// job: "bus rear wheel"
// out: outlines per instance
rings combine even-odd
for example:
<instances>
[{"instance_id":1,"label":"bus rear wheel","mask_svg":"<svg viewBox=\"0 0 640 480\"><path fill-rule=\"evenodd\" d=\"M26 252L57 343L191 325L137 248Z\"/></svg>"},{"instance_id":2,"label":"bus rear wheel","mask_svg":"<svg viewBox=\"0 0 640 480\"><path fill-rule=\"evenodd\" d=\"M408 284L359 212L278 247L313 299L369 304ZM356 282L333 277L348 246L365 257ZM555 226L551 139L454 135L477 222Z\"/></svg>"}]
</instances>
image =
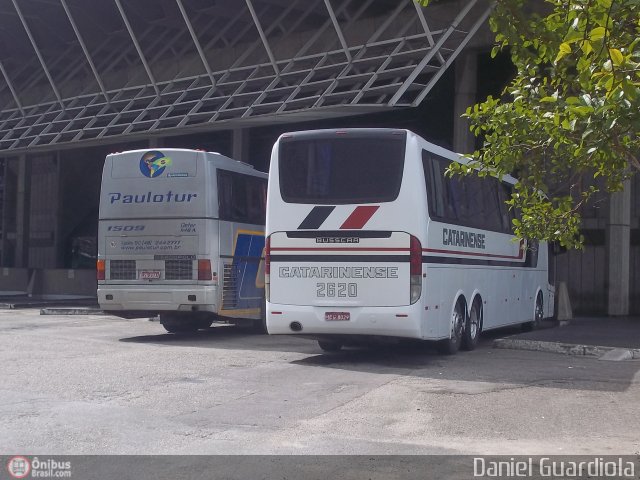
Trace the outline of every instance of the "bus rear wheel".
<instances>
[{"instance_id":1,"label":"bus rear wheel","mask_svg":"<svg viewBox=\"0 0 640 480\"><path fill-rule=\"evenodd\" d=\"M326 352L337 352L341 350L343 345L337 342L320 340L319 339L318 344L321 349Z\"/></svg>"},{"instance_id":2,"label":"bus rear wheel","mask_svg":"<svg viewBox=\"0 0 640 480\"><path fill-rule=\"evenodd\" d=\"M457 303L452 315L450 337L447 339L441 341L438 345L438 349L442 354L451 355L456 353L460 348L462 340L466 318L466 310L463 299L459 299Z\"/></svg>"},{"instance_id":3,"label":"bus rear wheel","mask_svg":"<svg viewBox=\"0 0 640 480\"><path fill-rule=\"evenodd\" d=\"M482 325L482 300L478 297L473 303L467 319L465 323L461 346L463 350L473 350L477 345L481 331Z\"/></svg>"},{"instance_id":4,"label":"bus rear wheel","mask_svg":"<svg viewBox=\"0 0 640 480\"><path fill-rule=\"evenodd\" d=\"M190 333L195 332L200 329L206 329L210 327L214 320L208 316L191 317L185 315L165 314L160 314L160 322L168 333Z\"/></svg>"},{"instance_id":5,"label":"bus rear wheel","mask_svg":"<svg viewBox=\"0 0 640 480\"><path fill-rule=\"evenodd\" d=\"M179 323L162 323L163 326L168 333L190 333L198 331L198 326L193 322L185 322L187 321Z\"/></svg>"}]
</instances>

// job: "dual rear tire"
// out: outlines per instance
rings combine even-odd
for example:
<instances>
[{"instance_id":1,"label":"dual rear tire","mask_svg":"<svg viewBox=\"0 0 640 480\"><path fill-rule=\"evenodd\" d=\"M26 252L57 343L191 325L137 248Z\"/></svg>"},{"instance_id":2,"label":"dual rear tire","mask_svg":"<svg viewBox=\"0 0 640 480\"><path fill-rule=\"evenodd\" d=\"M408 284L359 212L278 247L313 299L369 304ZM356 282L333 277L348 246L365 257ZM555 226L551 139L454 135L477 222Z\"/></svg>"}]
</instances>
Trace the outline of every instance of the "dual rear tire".
<instances>
[{"instance_id":1,"label":"dual rear tire","mask_svg":"<svg viewBox=\"0 0 640 480\"><path fill-rule=\"evenodd\" d=\"M438 348L441 353L448 355L455 354L459 349L468 350L472 350L476 348L482 328L482 302L479 296L475 298L468 315L467 314L465 299L460 298L457 303L452 314L450 337L442 341L438 344Z\"/></svg>"}]
</instances>

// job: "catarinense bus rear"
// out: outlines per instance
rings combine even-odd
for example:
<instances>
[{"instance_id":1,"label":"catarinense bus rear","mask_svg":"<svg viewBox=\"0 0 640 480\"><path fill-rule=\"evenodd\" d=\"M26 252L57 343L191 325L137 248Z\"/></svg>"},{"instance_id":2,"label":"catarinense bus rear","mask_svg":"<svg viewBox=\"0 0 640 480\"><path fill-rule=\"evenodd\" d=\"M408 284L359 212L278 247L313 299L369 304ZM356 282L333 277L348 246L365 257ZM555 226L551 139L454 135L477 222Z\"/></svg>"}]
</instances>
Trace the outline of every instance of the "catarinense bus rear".
<instances>
[{"instance_id":1,"label":"catarinense bus rear","mask_svg":"<svg viewBox=\"0 0 640 480\"><path fill-rule=\"evenodd\" d=\"M460 156L428 142L406 130L377 129L299 131L282 135L274 145L270 168L266 229L267 326L269 334L296 334L317 338L323 350L332 350L367 337L390 337L440 340L443 350L453 353L460 347L474 348L480 330L507 324L538 321L553 311L553 289L548 282L546 244L517 242L510 227L515 214L504 204L515 180L470 176L455 180L444 174L449 162L465 162Z\"/></svg>"}]
</instances>

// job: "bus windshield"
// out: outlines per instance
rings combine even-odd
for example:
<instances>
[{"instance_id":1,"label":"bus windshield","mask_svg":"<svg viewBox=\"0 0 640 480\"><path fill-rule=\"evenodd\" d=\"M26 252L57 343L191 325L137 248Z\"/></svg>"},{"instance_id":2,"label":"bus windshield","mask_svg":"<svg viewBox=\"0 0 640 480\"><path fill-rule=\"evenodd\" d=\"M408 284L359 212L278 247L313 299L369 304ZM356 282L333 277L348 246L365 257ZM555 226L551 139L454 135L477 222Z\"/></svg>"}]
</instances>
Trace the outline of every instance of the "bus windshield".
<instances>
[{"instance_id":1,"label":"bus windshield","mask_svg":"<svg viewBox=\"0 0 640 480\"><path fill-rule=\"evenodd\" d=\"M288 203L319 204L350 204L388 202L395 200L400 191L404 162L406 135L373 136L370 134L365 137L349 136L282 139L279 152L279 175L281 194L284 201Z\"/></svg>"}]
</instances>

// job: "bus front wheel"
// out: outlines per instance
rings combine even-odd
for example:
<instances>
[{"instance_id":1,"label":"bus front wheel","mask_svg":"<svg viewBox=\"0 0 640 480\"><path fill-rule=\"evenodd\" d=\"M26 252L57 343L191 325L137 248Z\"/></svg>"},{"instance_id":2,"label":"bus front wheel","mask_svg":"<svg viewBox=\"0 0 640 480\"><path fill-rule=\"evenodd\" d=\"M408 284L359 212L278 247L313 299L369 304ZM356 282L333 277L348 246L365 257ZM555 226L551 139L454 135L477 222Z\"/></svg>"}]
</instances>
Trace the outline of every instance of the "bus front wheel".
<instances>
[{"instance_id":1,"label":"bus front wheel","mask_svg":"<svg viewBox=\"0 0 640 480\"><path fill-rule=\"evenodd\" d=\"M543 297L541 291L537 295L534 310L534 317L533 321L527 322L523 324L523 331L531 331L537 329L541 327L544 316L544 308Z\"/></svg>"},{"instance_id":2,"label":"bus front wheel","mask_svg":"<svg viewBox=\"0 0 640 480\"><path fill-rule=\"evenodd\" d=\"M451 355L456 353L460 349L466 320L466 310L463 299L459 299L457 303L452 315L450 337L447 339L440 341L438 348L441 354Z\"/></svg>"}]
</instances>

